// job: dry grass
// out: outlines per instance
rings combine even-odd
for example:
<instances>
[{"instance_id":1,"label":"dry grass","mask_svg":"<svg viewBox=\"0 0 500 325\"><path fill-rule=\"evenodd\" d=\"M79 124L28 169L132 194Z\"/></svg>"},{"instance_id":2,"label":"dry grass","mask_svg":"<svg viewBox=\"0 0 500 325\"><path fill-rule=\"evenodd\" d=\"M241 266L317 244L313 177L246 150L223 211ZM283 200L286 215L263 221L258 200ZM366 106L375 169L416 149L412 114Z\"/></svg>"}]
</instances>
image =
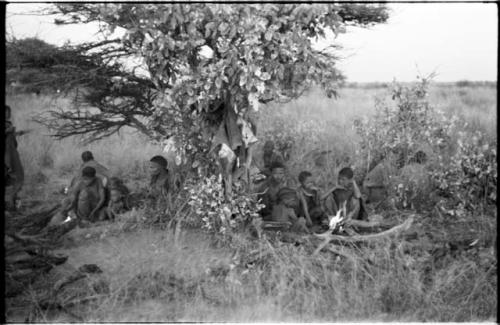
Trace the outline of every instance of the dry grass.
<instances>
[{"instance_id":1,"label":"dry grass","mask_svg":"<svg viewBox=\"0 0 500 325\"><path fill-rule=\"evenodd\" d=\"M147 142L144 136L131 129L125 129L119 134L95 143L85 145L82 139L78 137L65 139L57 141L50 136L50 131L32 120L34 116L46 110L71 105L67 99L53 99L47 96L19 95L14 95L7 98L6 102L13 109L13 122L18 130L31 130L31 132L18 138L20 155L23 162L28 180L41 172L54 179L65 178L70 178L75 169L81 162L80 156L83 151L88 150L92 151L96 159L103 164L110 167L113 174L125 178L145 176L145 163L151 156L161 153L161 149Z\"/></svg>"},{"instance_id":2,"label":"dry grass","mask_svg":"<svg viewBox=\"0 0 500 325\"><path fill-rule=\"evenodd\" d=\"M497 304L496 261L489 261L490 265L479 265L469 256L459 256L444 263L446 267L438 269L428 265L428 257L418 252L403 253L396 240L353 251L353 259L335 259L333 255L323 254L313 259L310 246L275 245L271 248L264 242L236 244L231 248L216 247L211 238L197 231L185 230L177 243L171 232L143 228L114 235L102 235L85 239L85 230L77 229L71 235L80 240L60 251L69 255L68 264L76 267L88 263L100 265L111 292L91 303L74 308L87 322L138 322L193 321L198 322L367 321L478 321L491 320L496 316ZM14 124L19 129L32 129L32 133L19 137L19 150L27 173L27 185L22 194L49 200L56 197L52 192L71 177L73 169L80 164L80 153L85 150L92 150L96 158L128 182L145 177L144 161L162 150L147 143L143 137L127 129L123 134L86 146L77 139L53 140L44 129L30 120L33 115L50 107L69 105L64 99L54 101L47 97L10 95L6 102L13 108ZM302 158L312 149L331 150L335 153L324 173L317 176L327 181L335 177L338 166L334 158L355 155L356 137L351 127L353 118L367 116L373 113L374 97L387 93L384 88L342 88L339 100L328 99L315 90L299 100L283 105L271 105L263 110L259 125L261 134L273 128L278 119L289 119L296 122L307 120L325 127L314 144L306 132L297 142ZM473 129L481 129L496 138L496 89L489 87L436 86L430 89L430 102L447 112L462 115ZM254 268L246 269L243 256L233 255L236 247L242 254L252 248L269 254L268 258L256 262ZM295 161L289 170L294 173L310 167L311 161ZM41 315L39 321L66 320L62 315ZM40 172L49 178L41 183ZM223 274L206 272L221 269Z\"/></svg>"}]
</instances>

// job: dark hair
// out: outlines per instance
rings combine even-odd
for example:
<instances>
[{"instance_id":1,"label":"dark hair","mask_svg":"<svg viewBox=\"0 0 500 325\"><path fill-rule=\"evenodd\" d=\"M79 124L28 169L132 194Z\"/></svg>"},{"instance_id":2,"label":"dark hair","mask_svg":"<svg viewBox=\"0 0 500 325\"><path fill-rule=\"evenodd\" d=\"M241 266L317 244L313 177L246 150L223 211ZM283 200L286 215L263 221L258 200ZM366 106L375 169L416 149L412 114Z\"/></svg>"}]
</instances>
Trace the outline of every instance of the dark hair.
<instances>
[{"instance_id":1,"label":"dark hair","mask_svg":"<svg viewBox=\"0 0 500 325\"><path fill-rule=\"evenodd\" d=\"M273 141L271 140L267 140L264 144L264 148L270 148L274 149L275 145Z\"/></svg>"},{"instance_id":2,"label":"dark hair","mask_svg":"<svg viewBox=\"0 0 500 325\"><path fill-rule=\"evenodd\" d=\"M338 176L341 177L345 177L349 179L352 179L354 175L353 170L351 168L347 167L340 169Z\"/></svg>"},{"instance_id":3,"label":"dark hair","mask_svg":"<svg viewBox=\"0 0 500 325\"><path fill-rule=\"evenodd\" d=\"M293 189L288 187L284 187L280 189L277 194L277 200L278 202L282 202L284 199L292 197L295 199L298 199L296 190Z\"/></svg>"},{"instance_id":4,"label":"dark hair","mask_svg":"<svg viewBox=\"0 0 500 325\"><path fill-rule=\"evenodd\" d=\"M88 166L82 169L82 176L85 177L90 177L88 178L94 177L96 176L96 172L95 168Z\"/></svg>"},{"instance_id":5,"label":"dark hair","mask_svg":"<svg viewBox=\"0 0 500 325\"><path fill-rule=\"evenodd\" d=\"M298 178L299 182L302 184L307 178L312 176L312 173L308 171L303 171L299 173Z\"/></svg>"},{"instance_id":6,"label":"dark hair","mask_svg":"<svg viewBox=\"0 0 500 325\"><path fill-rule=\"evenodd\" d=\"M285 169L285 165L281 162L279 161L275 161L271 164L270 169L271 171L275 169L280 168Z\"/></svg>"},{"instance_id":7,"label":"dark hair","mask_svg":"<svg viewBox=\"0 0 500 325\"><path fill-rule=\"evenodd\" d=\"M84 151L81 156L82 160L85 162L87 162L94 159L93 155L91 151Z\"/></svg>"},{"instance_id":8,"label":"dark hair","mask_svg":"<svg viewBox=\"0 0 500 325\"><path fill-rule=\"evenodd\" d=\"M165 169L167 169L168 165L168 161L162 156L160 155L159 155L152 157L150 160L150 162L153 162L158 164Z\"/></svg>"},{"instance_id":9,"label":"dark hair","mask_svg":"<svg viewBox=\"0 0 500 325\"><path fill-rule=\"evenodd\" d=\"M427 161L427 155L424 151L420 150L415 153L415 154L409 161L410 163L425 164Z\"/></svg>"}]
</instances>

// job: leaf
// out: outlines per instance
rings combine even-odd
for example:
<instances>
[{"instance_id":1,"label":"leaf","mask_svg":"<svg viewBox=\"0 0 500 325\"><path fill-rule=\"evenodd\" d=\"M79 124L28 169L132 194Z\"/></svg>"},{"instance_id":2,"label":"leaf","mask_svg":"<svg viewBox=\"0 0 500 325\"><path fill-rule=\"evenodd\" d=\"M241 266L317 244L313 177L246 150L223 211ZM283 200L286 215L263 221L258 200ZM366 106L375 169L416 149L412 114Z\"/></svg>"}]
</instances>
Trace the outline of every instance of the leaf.
<instances>
[{"instance_id":1,"label":"leaf","mask_svg":"<svg viewBox=\"0 0 500 325\"><path fill-rule=\"evenodd\" d=\"M266 37L264 38L268 41L271 41L273 38L274 33L273 30L269 29L271 30L267 30L264 36Z\"/></svg>"},{"instance_id":2,"label":"leaf","mask_svg":"<svg viewBox=\"0 0 500 325\"><path fill-rule=\"evenodd\" d=\"M222 86L222 82L221 78L217 77L215 81L216 86L219 90Z\"/></svg>"},{"instance_id":3,"label":"leaf","mask_svg":"<svg viewBox=\"0 0 500 325\"><path fill-rule=\"evenodd\" d=\"M246 75L242 74L240 76L239 85L240 87L244 87L247 81Z\"/></svg>"},{"instance_id":4,"label":"leaf","mask_svg":"<svg viewBox=\"0 0 500 325\"><path fill-rule=\"evenodd\" d=\"M210 22L205 25L205 38L211 37L210 36L210 35L212 32L214 28L215 24L214 22Z\"/></svg>"},{"instance_id":5,"label":"leaf","mask_svg":"<svg viewBox=\"0 0 500 325\"><path fill-rule=\"evenodd\" d=\"M271 77L271 75L267 72L263 72L260 78L260 79L266 81L270 79Z\"/></svg>"},{"instance_id":6,"label":"leaf","mask_svg":"<svg viewBox=\"0 0 500 325\"><path fill-rule=\"evenodd\" d=\"M259 110L259 106L258 95L255 93L249 93L248 97L248 101L250 106L253 110L257 112Z\"/></svg>"}]
</instances>

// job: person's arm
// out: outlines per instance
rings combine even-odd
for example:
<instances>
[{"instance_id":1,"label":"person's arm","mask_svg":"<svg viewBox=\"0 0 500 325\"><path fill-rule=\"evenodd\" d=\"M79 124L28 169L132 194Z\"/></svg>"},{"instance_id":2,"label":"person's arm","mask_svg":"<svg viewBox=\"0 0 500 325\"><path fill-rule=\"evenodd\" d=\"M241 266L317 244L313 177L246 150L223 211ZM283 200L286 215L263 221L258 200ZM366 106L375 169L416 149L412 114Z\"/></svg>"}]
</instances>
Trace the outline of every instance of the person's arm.
<instances>
[{"instance_id":1,"label":"person's arm","mask_svg":"<svg viewBox=\"0 0 500 325\"><path fill-rule=\"evenodd\" d=\"M173 186L174 182L173 177L170 173L163 185L163 192L167 201L168 206L170 207L172 203L172 192L174 185Z\"/></svg>"},{"instance_id":2,"label":"person's arm","mask_svg":"<svg viewBox=\"0 0 500 325\"><path fill-rule=\"evenodd\" d=\"M80 192L81 188L78 183L73 191L72 190L71 197L71 201L67 209L63 210L63 213L66 214L70 211L75 210L76 210L77 206L78 199Z\"/></svg>"},{"instance_id":3,"label":"person's arm","mask_svg":"<svg viewBox=\"0 0 500 325\"><path fill-rule=\"evenodd\" d=\"M339 208L338 207L335 199L335 195L333 191L330 195L327 196L323 203L323 206L327 215L332 216L336 214Z\"/></svg>"},{"instance_id":4,"label":"person's arm","mask_svg":"<svg viewBox=\"0 0 500 325\"><path fill-rule=\"evenodd\" d=\"M309 215L307 202L306 201L304 195L299 190L299 197L303 211L306 221L308 225L312 225L312 221Z\"/></svg>"},{"instance_id":5,"label":"person's arm","mask_svg":"<svg viewBox=\"0 0 500 325\"><path fill-rule=\"evenodd\" d=\"M112 220L114 219L114 215L111 204L108 204L104 210L105 219L106 218L110 220Z\"/></svg>"},{"instance_id":6,"label":"person's arm","mask_svg":"<svg viewBox=\"0 0 500 325\"><path fill-rule=\"evenodd\" d=\"M94 216L103 206L105 202L106 196L105 190L103 186L102 186L100 182L98 182L99 186L99 190L98 188L99 194L99 200L94 210L90 213L89 218L90 219L92 220Z\"/></svg>"},{"instance_id":7,"label":"person's arm","mask_svg":"<svg viewBox=\"0 0 500 325\"><path fill-rule=\"evenodd\" d=\"M294 210L291 208L287 208L288 212L288 218L292 223L293 225L298 219L297 215L296 215Z\"/></svg>"},{"instance_id":8,"label":"person's arm","mask_svg":"<svg viewBox=\"0 0 500 325\"><path fill-rule=\"evenodd\" d=\"M353 208L347 215L347 220L351 220L359 214L360 208L360 200L357 198L353 197L352 196L351 201Z\"/></svg>"},{"instance_id":9,"label":"person's arm","mask_svg":"<svg viewBox=\"0 0 500 325\"><path fill-rule=\"evenodd\" d=\"M322 201L326 199L331 193L337 189L343 188L337 185L334 186L325 192L325 193L320 196L320 200Z\"/></svg>"},{"instance_id":10,"label":"person's arm","mask_svg":"<svg viewBox=\"0 0 500 325\"><path fill-rule=\"evenodd\" d=\"M361 197L361 192L356 182L353 177L353 179L352 180L354 196L355 198L360 199Z\"/></svg>"},{"instance_id":11,"label":"person's arm","mask_svg":"<svg viewBox=\"0 0 500 325\"><path fill-rule=\"evenodd\" d=\"M20 131L15 131L15 135L17 136L21 136L23 135L31 132L31 130L18 130Z\"/></svg>"}]
</instances>

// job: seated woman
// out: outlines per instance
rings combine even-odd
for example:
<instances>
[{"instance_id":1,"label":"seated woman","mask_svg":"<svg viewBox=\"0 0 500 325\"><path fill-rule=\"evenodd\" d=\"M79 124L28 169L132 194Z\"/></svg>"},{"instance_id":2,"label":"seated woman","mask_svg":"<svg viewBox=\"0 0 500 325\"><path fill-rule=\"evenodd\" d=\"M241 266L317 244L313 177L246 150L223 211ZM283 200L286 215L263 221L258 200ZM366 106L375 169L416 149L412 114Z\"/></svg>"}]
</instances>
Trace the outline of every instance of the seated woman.
<instances>
[{"instance_id":1,"label":"seated woman","mask_svg":"<svg viewBox=\"0 0 500 325\"><path fill-rule=\"evenodd\" d=\"M150 181L148 189L147 198L151 199L157 202L161 201L165 202L169 205L171 204L173 191L175 190L176 185L174 181L174 176L168 169L168 161L162 156L158 155L151 158L149 164Z\"/></svg>"}]
</instances>

